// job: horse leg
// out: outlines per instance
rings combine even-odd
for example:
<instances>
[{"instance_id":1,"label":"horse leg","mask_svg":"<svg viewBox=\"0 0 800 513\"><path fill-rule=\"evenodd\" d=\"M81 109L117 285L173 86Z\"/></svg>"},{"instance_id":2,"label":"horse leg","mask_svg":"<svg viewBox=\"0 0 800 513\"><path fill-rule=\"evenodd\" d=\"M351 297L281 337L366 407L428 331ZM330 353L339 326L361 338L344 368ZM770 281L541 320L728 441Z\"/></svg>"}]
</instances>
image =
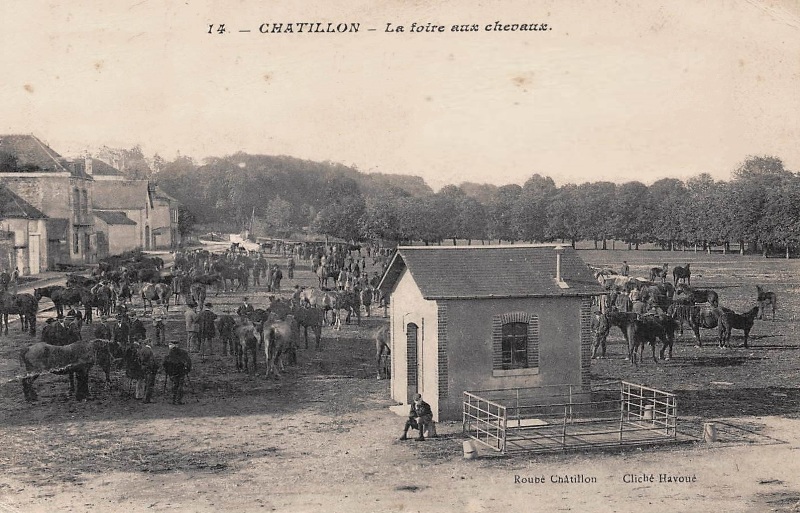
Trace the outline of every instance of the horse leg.
<instances>
[{"instance_id":1,"label":"horse leg","mask_svg":"<svg viewBox=\"0 0 800 513\"><path fill-rule=\"evenodd\" d=\"M38 400L38 395L34 387L33 388L34 381L38 378L38 374L33 376L27 376L22 379L23 387L23 391L25 396L25 400L31 402Z\"/></svg>"},{"instance_id":2,"label":"horse leg","mask_svg":"<svg viewBox=\"0 0 800 513\"><path fill-rule=\"evenodd\" d=\"M69 378L70 386L69 391L71 395L75 393L75 372L69 372Z\"/></svg>"}]
</instances>

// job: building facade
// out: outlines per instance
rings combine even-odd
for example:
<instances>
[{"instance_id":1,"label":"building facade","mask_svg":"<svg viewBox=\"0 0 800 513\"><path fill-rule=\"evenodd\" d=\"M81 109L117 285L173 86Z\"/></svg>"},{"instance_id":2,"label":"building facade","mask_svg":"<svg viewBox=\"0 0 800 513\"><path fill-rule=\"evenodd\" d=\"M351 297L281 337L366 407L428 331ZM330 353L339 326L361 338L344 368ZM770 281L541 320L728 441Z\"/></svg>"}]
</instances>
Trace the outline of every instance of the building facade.
<instances>
[{"instance_id":1,"label":"building facade","mask_svg":"<svg viewBox=\"0 0 800 513\"><path fill-rule=\"evenodd\" d=\"M47 268L56 268L62 264L76 264L93 262L96 258L94 243L94 220L92 212L93 180L90 174L84 172L83 167L65 159L33 135L1 135L0 140L0 183L45 215L48 235L40 235L47 240Z\"/></svg>"},{"instance_id":2,"label":"building facade","mask_svg":"<svg viewBox=\"0 0 800 513\"><path fill-rule=\"evenodd\" d=\"M435 419L454 420L461 418L463 391L518 388L560 384L575 384L588 387L591 344L591 297L603 292L573 248L536 245L506 246L399 247L379 287L391 295L390 308L392 367L391 397L400 404L410 404L414 394L419 392L431 404Z\"/></svg>"}]
</instances>

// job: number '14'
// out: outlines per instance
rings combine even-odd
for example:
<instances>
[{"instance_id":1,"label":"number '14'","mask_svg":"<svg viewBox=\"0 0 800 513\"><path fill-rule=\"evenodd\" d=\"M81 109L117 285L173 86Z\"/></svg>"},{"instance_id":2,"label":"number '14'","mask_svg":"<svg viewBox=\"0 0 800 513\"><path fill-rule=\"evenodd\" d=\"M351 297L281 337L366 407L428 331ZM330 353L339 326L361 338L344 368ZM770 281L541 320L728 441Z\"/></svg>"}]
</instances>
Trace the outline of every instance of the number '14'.
<instances>
[{"instance_id":1,"label":"number '14'","mask_svg":"<svg viewBox=\"0 0 800 513\"><path fill-rule=\"evenodd\" d=\"M217 34L222 34L226 33L226 31L224 23L216 26L216 29L214 24L209 24L208 27L208 34L212 34L215 30Z\"/></svg>"}]
</instances>

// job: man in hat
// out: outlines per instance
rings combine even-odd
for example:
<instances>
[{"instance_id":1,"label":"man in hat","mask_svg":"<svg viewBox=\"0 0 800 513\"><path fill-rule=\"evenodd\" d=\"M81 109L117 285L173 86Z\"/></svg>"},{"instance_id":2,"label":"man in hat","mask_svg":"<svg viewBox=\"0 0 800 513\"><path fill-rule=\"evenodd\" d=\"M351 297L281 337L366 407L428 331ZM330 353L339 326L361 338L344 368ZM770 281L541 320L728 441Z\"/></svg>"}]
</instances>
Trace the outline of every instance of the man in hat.
<instances>
[{"instance_id":1,"label":"man in hat","mask_svg":"<svg viewBox=\"0 0 800 513\"><path fill-rule=\"evenodd\" d=\"M183 404L183 387L185 378L191 370L192 364L189 353L174 343L169 343L169 352L163 363L166 375L172 380L173 386L173 395L172 404Z\"/></svg>"},{"instance_id":2,"label":"man in hat","mask_svg":"<svg viewBox=\"0 0 800 513\"><path fill-rule=\"evenodd\" d=\"M198 321L200 328L199 332L201 359L204 359L207 352L213 356L213 339L216 333L215 326L215 320L217 319L217 315L211 310L212 304L210 303L206 303L204 309L200 312Z\"/></svg>"},{"instance_id":3,"label":"man in hat","mask_svg":"<svg viewBox=\"0 0 800 513\"><path fill-rule=\"evenodd\" d=\"M276 263L274 267L273 281L273 285L271 291L274 292L280 292L281 282L283 275L281 269Z\"/></svg>"},{"instance_id":4,"label":"man in hat","mask_svg":"<svg viewBox=\"0 0 800 513\"><path fill-rule=\"evenodd\" d=\"M136 312L132 311L130 315L130 337L131 341L141 341L146 339L146 328L142 320L138 318Z\"/></svg>"},{"instance_id":5,"label":"man in hat","mask_svg":"<svg viewBox=\"0 0 800 513\"><path fill-rule=\"evenodd\" d=\"M196 307L190 304L187 304L184 316L185 318L185 324L187 335L187 350L193 352L199 352L199 317L196 311Z\"/></svg>"},{"instance_id":6,"label":"man in hat","mask_svg":"<svg viewBox=\"0 0 800 513\"><path fill-rule=\"evenodd\" d=\"M425 441L423 434L426 427L433 422L431 406L423 400L421 394L416 394L410 408L408 420L406 421L403 434L399 440L408 440L407 433L410 428L419 429L419 436L414 440L421 441Z\"/></svg>"},{"instance_id":7,"label":"man in hat","mask_svg":"<svg viewBox=\"0 0 800 513\"><path fill-rule=\"evenodd\" d=\"M166 345L165 340L165 324L166 312L163 305L157 304L152 311L152 320L155 333L155 346L161 346Z\"/></svg>"}]
</instances>

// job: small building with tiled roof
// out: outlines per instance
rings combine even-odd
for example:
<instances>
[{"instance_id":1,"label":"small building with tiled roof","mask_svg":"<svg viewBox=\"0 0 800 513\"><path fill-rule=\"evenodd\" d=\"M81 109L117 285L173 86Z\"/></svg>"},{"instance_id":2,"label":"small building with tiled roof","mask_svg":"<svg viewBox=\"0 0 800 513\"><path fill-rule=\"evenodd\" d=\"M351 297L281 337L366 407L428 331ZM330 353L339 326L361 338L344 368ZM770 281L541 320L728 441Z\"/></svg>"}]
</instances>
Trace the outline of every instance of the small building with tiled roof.
<instances>
[{"instance_id":1,"label":"small building with tiled roof","mask_svg":"<svg viewBox=\"0 0 800 513\"><path fill-rule=\"evenodd\" d=\"M110 255L118 255L141 247L138 226L136 222L126 216L125 212L113 210L100 210L95 207L94 212L97 234L97 246L98 258L104 258Z\"/></svg>"},{"instance_id":2,"label":"small building with tiled roof","mask_svg":"<svg viewBox=\"0 0 800 513\"><path fill-rule=\"evenodd\" d=\"M91 173L95 181L94 188L94 208L106 211L116 210L122 212L137 225L138 240L135 247L143 249L172 248L177 242L177 216L178 202L159 189L152 181L140 179L130 179L119 169L98 159L91 159ZM110 247L119 246L112 241L113 235L105 231ZM127 247L130 243L127 239L119 243Z\"/></svg>"},{"instance_id":3,"label":"small building with tiled roof","mask_svg":"<svg viewBox=\"0 0 800 513\"><path fill-rule=\"evenodd\" d=\"M0 135L0 184L5 186L49 218L48 225L60 219L59 226L66 225L66 233L63 238L48 241L47 258L47 267L52 268L59 264L71 264L92 262L95 255L93 240L95 238L92 211L93 178L85 167L75 162L67 160L34 135L28 134Z\"/></svg>"},{"instance_id":4,"label":"small building with tiled roof","mask_svg":"<svg viewBox=\"0 0 800 513\"><path fill-rule=\"evenodd\" d=\"M47 269L48 253L47 216L42 212L6 187L0 185L0 267L11 272L15 267L19 269L21 275L37 274L41 271Z\"/></svg>"},{"instance_id":5,"label":"small building with tiled roof","mask_svg":"<svg viewBox=\"0 0 800 513\"><path fill-rule=\"evenodd\" d=\"M415 393L421 393L433 410L435 419L454 420L461 418L463 391L533 387L560 384L576 384L588 388L591 345L591 300L604 292L574 248L551 245L449 246L399 247L378 286L382 292L391 296L390 307L392 398L399 403L410 405Z\"/></svg>"}]
</instances>

